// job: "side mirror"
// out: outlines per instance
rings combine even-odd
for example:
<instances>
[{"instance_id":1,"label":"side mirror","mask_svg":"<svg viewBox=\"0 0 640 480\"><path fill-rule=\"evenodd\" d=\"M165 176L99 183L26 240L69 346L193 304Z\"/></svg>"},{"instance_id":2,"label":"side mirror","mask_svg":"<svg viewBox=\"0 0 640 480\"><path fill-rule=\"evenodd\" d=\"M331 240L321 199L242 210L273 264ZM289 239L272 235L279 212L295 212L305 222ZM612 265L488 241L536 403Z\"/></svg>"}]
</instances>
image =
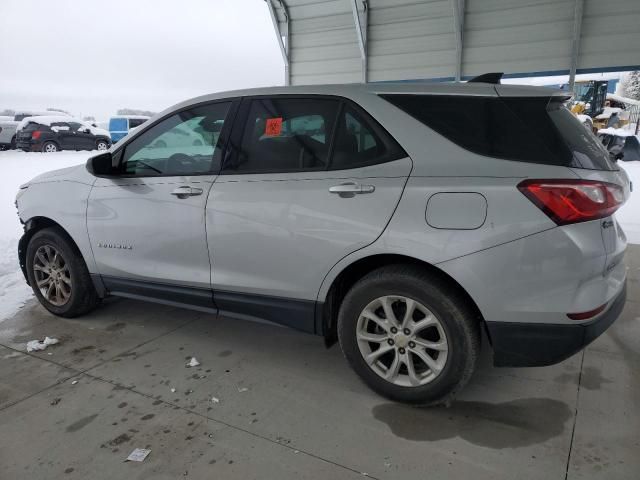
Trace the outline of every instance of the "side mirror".
<instances>
[{"instance_id":1,"label":"side mirror","mask_svg":"<svg viewBox=\"0 0 640 480\"><path fill-rule=\"evenodd\" d=\"M114 166L114 159L110 151L102 154L89 158L86 164L87 171L97 177L111 177L117 175L117 170Z\"/></svg>"}]
</instances>

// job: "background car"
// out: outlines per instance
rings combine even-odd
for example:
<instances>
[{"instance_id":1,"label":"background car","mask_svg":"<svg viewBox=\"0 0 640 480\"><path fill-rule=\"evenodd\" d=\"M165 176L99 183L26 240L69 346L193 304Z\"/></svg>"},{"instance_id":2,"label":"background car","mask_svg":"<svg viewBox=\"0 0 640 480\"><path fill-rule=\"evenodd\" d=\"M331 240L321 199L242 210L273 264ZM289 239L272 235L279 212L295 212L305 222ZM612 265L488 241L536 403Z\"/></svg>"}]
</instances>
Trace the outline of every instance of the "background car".
<instances>
[{"instance_id":1,"label":"background car","mask_svg":"<svg viewBox=\"0 0 640 480\"><path fill-rule=\"evenodd\" d=\"M18 126L23 119L27 117L43 115L51 115L51 111L18 111L11 117L0 117L0 150L11 149L16 149L16 134Z\"/></svg>"},{"instance_id":2,"label":"background car","mask_svg":"<svg viewBox=\"0 0 640 480\"><path fill-rule=\"evenodd\" d=\"M147 121L151 117L138 115L118 115L120 116L111 117L109 121L109 127L110 137L113 143L116 143L128 134L130 130L138 127Z\"/></svg>"},{"instance_id":3,"label":"background car","mask_svg":"<svg viewBox=\"0 0 640 480\"><path fill-rule=\"evenodd\" d=\"M111 145L111 140L108 132L80 120L64 116L41 116L37 117L28 117L22 120L18 128L16 139L17 148L27 151L55 152L61 150L107 150Z\"/></svg>"}]
</instances>

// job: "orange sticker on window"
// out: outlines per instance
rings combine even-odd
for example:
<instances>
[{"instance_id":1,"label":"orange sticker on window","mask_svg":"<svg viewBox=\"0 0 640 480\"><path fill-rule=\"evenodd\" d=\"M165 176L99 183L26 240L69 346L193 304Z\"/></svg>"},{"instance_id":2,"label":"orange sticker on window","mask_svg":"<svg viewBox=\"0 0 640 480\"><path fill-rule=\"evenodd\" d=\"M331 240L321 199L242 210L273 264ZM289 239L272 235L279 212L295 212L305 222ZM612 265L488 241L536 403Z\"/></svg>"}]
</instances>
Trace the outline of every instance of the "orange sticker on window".
<instances>
[{"instance_id":1,"label":"orange sticker on window","mask_svg":"<svg viewBox=\"0 0 640 480\"><path fill-rule=\"evenodd\" d=\"M281 117L277 117L275 118L270 118L266 119L265 132L265 136L278 136L281 134L283 118Z\"/></svg>"}]
</instances>

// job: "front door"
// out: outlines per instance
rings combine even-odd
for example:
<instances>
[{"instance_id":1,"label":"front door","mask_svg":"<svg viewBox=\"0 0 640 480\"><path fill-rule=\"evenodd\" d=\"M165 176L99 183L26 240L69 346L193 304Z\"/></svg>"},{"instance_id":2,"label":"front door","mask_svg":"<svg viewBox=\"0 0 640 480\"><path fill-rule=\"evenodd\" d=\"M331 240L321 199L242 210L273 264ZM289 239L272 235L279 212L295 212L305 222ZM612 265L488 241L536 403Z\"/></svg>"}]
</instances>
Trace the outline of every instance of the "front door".
<instances>
[{"instance_id":1,"label":"front door","mask_svg":"<svg viewBox=\"0 0 640 480\"><path fill-rule=\"evenodd\" d=\"M87 225L96 263L108 289L120 292L137 292L140 296L155 297L168 301L213 307L210 285L210 261L206 238L204 213L209 190L219 170L222 151L221 130L231 106L231 101L207 104L184 110L160 121L132 139L115 152L116 158L120 156L118 177L97 179L89 199Z\"/></svg>"},{"instance_id":2,"label":"front door","mask_svg":"<svg viewBox=\"0 0 640 480\"><path fill-rule=\"evenodd\" d=\"M243 100L233 131L231 155L211 189L207 210L207 233L212 256L214 298L219 309L223 312L263 318L305 330L312 330L315 300L323 279L332 266L345 256L375 241L385 228L399 200L411 168L411 161L391 137L361 110L341 100L322 97L293 98L284 96Z\"/></svg>"}]
</instances>

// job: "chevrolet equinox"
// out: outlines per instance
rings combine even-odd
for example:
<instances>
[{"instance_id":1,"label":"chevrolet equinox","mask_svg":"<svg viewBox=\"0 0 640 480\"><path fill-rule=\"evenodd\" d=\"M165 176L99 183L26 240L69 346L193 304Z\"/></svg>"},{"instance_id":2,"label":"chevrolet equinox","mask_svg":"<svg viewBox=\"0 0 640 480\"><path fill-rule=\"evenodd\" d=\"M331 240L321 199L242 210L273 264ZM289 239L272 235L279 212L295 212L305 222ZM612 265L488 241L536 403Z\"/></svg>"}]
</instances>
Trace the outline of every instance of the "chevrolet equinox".
<instances>
[{"instance_id":1,"label":"chevrolet equinox","mask_svg":"<svg viewBox=\"0 0 640 480\"><path fill-rule=\"evenodd\" d=\"M19 244L20 265L39 302L51 313L68 318L88 313L108 294L141 299L244 319L262 319L323 336L328 346L337 340L350 364L371 389L393 400L424 405L448 403L473 375L484 330L496 366L539 366L557 363L576 353L611 325L623 309L626 289L625 236L613 215L629 196L630 182L594 135L565 108L567 92L471 80L465 84L381 84L279 87L214 94L187 101L158 114L106 152L89 159L85 165L44 173L19 188L17 206L25 232Z\"/></svg>"}]
</instances>

